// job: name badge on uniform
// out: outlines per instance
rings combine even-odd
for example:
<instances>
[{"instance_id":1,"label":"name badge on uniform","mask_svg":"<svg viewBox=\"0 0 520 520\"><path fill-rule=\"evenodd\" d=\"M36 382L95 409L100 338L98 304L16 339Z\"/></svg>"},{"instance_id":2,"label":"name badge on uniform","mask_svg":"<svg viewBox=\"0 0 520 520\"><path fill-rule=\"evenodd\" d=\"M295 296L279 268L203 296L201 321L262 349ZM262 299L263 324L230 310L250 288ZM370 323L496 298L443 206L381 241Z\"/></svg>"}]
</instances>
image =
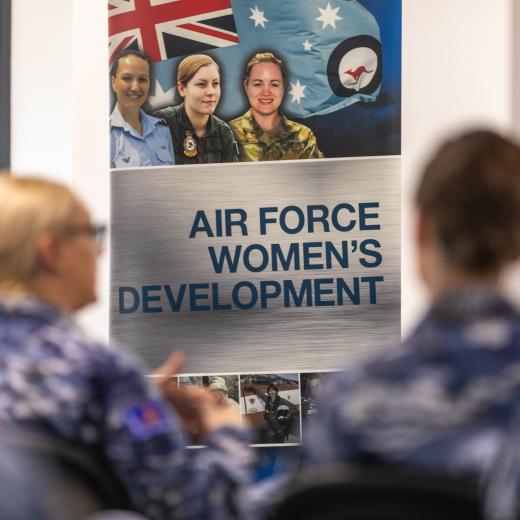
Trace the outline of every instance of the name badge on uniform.
<instances>
[{"instance_id":1,"label":"name badge on uniform","mask_svg":"<svg viewBox=\"0 0 520 520\"><path fill-rule=\"evenodd\" d=\"M197 143L191 131L185 131L185 137L183 143L183 152L185 156L189 157L193 157L197 156L198 152L197 147Z\"/></svg>"}]
</instances>

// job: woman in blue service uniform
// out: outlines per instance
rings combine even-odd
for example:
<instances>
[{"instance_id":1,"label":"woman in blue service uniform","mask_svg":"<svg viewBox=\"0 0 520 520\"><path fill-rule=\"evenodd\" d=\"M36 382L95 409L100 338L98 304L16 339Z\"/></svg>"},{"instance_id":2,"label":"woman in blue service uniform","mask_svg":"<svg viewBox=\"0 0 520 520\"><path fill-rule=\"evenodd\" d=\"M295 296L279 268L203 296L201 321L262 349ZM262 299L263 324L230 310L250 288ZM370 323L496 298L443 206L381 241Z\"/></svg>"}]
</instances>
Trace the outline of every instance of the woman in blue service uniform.
<instances>
[{"instance_id":1,"label":"woman in blue service uniform","mask_svg":"<svg viewBox=\"0 0 520 520\"><path fill-rule=\"evenodd\" d=\"M111 78L112 88L115 94L117 101L110 118L111 158L111 167L116 168L170 165L174 164L173 149L169 130L160 120L145 113L141 108L148 98L150 83L150 71L149 60L145 55L138 51L127 49L120 54L113 65Z\"/></svg>"},{"instance_id":2,"label":"woman in blue service uniform","mask_svg":"<svg viewBox=\"0 0 520 520\"><path fill-rule=\"evenodd\" d=\"M163 109L153 113L170 127L171 134L174 145L175 164L191 164L225 162L238 162L238 149L231 128L223 121L213 114L221 96L220 73L217 63L209 56L201 54L197 54L186 57L180 62L177 72L177 89L184 102L179 105Z\"/></svg>"},{"instance_id":3,"label":"woman in blue service uniform","mask_svg":"<svg viewBox=\"0 0 520 520\"><path fill-rule=\"evenodd\" d=\"M331 379L320 398L320 409L305 438L304 453L313 476L317 465L348 463L383 466L423 474L462 479L467 483L491 484L496 496L491 496L489 506L493 519L520 519L520 461L517 440L509 437L516 434L520 397L520 312L505 294L504 276L520 256L520 146L490 131L478 130L450 139L441 147L425 168L415 199L418 219L416 238L419 271L432 299L430 308L416 329L402 345L396 345ZM490 467L497 464L496 475L490 475ZM510 441L512 452L502 451ZM514 511L515 500L519 510Z\"/></svg>"}]
</instances>

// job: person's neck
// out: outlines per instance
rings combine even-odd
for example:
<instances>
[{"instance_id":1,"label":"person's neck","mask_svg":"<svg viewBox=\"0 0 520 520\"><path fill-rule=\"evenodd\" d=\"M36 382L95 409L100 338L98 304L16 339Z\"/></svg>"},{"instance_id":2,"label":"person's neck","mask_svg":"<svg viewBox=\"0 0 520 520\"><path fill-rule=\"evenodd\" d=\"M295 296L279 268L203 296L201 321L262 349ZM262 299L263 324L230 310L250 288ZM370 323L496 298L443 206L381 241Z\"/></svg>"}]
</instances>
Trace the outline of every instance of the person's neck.
<instances>
[{"instance_id":1,"label":"person's neck","mask_svg":"<svg viewBox=\"0 0 520 520\"><path fill-rule=\"evenodd\" d=\"M253 110L251 112L254 119L264 132L269 133L273 133L278 130L281 125L282 120L280 114L276 112L267 115L261 114Z\"/></svg>"},{"instance_id":2,"label":"person's neck","mask_svg":"<svg viewBox=\"0 0 520 520\"><path fill-rule=\"evenodd\" d=\"M207 132L207 124L209 119L209 115L205 114L200 114L195 112L189 107L185 104L186 113L196 133L197 137L204 137Z\"/></svg>"},{"instance_id":3,"label":"person's neck","mask_svg":"<svg viewBox=\"0 0 520 520\"><path fill-rule=\"evenodd\" d=\"M119 111L126 122L140 135L142 135L142 124L140 114L140 109L130 109L123 107L118 103L118 107Z\"/></svg>"},{"instance_id":4,"label":"person's neck","mask_svg":"<svg viewBox=\"0 0 520 520\"><path fill-rule=\"evenodd\" d=\"M66 296L67 294L66 290L51 281L49 282L45 280L36 280L27 291L27 296L31 296L36 298L59 309L64 312L69 314L76 310L74 307L73 302Z\"/></svg>"},{"instance_id":5,"label":"person's neck","mask_svg":"<svg viewBox=\"0 0 520 520\"><path fill-rule=\"evenodd\" d=\"M454 268L437 273L435 277L430 283L430 289L434 297L438 297L446 293L459 291L469 287L479 286L484 287L489 287L490 290L495 291L499 290L500 274L498 271L483 272L469 272Z\"/></svg>"}]
</instances>

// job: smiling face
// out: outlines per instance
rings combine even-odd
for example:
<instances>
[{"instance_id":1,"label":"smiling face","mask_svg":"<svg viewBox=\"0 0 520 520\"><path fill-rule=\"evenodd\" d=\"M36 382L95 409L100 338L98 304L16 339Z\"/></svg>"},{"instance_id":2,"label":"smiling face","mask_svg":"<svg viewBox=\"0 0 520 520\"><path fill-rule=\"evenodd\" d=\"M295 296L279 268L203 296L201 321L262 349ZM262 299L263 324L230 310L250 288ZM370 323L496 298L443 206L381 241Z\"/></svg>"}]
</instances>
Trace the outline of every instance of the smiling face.
<instances>
[{"instance_id":1,"label":"smiling face","mask_svg":"<svg viewBox=\"0 0 520 520\"><path fill-rule=\"evenodd\" d=\"M280 67L274 63L268 62L255 64L251 69L249 77L244 83L244 87L253 113L265 116L270 115L277 112L282 102L284 94L284 86L282 73Z\"/></svg>"},{"instance_id":2,"label":"smiling face","mask_svg":"<svg viewBox=\"0 0 520 520\"><path fill-rule=\"evenodd\" d=\"M148 97L150 85L149 66L145 60L133 55L129 55L122 58L118 61L116 73L112 78L112 88L116 96L119 107L121 111L138 110L146 101Z\"/></svg>"},{"instance_id":3,"label":"smiling face","mask_svg":"<svg viewBox=\"0 0 520 520\"><path fill-rule=\"evenodd\" d=\"M215 110L220 98L221 93L220 82L220 75L217 67L214 63L209 65L202 66L189 81L185 84L179 82L177 86L179 93L184 99L185 106L188 112L203 116L212 114Z\"/></svg>"}]
</instances>

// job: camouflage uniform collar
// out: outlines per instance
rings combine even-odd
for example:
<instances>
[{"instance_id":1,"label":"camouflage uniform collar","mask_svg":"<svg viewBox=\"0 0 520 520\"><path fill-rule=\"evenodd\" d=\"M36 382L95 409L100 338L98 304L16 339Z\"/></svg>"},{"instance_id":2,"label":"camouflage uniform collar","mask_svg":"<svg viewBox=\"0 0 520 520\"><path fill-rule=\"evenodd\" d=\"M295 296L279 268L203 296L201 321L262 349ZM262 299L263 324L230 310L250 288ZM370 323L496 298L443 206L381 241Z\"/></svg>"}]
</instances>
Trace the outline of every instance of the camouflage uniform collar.
<instances>
[{"instance_id":1,"label":"camouflage uniform collar","mask_svg":"<svg viewBox=\"0 0 520 520\"><path fill-rule=\"evenodd\" d=\"M279 128L275 132L271 133L264 131L256 121L250 108L244 115L244 116L248 121L253 129L253 131L258 138L263 141L268 142L285 138L292 133L290 122L282 112L278 112L281 118L281 123Z\"/></svg>"},{"instance_id":2,"label":"camouflage uniform collar","mask_svg":"<svg viewBox=\"0 0 520 520\"><path fill-rule=\"evenodd\" d=\"M184 127L189 130L195 135L197 134L187 114L184 103L179 104L179 123ZM216 130L216 124L215 119L210 113L209 117L208 122L206 126L206 136L210 134Z\"/></svg>"},{"instance_id":3,"label":"camouflage uniform collar","mask_svg":"<svg viewBox=\"0 0 520 520\"><path fill-rule=\"evenodd\" d=\"M480 285L475 285L459 290L445 293L435 300L428 315L439 321L457 323L465 323L485 318L491 318L495 316L505 316L517 314L512 305L495 289L490 286Z\"/></svg>"},{"instance_id":4,"label":"camouflage uniform collar","mask_svg":"<svg viewBox=\"0 0 520 520\"><path fill-rule=\"evenodd\" d=\"M13 315L23 315L31 317L42 318L48 321L64 321L73 323L72 317L68 314L57 307L44 301L28 295L22 295L9 297L6 296L0 297L0 314Z\"/></svg>"},{"instance_id":5,"label":"camouflage uniform collar","mask_svg":"<svg viewBox=\"0 0 520 520\"><path fill-rule=\"evenodd\" d=\"M277 133L279 137L283 137L284 138L289 135L295 132L292 128L291 122L284 114L280 112L281 121L281 125L279 130Z\"/></svg>"}]
</instances>

